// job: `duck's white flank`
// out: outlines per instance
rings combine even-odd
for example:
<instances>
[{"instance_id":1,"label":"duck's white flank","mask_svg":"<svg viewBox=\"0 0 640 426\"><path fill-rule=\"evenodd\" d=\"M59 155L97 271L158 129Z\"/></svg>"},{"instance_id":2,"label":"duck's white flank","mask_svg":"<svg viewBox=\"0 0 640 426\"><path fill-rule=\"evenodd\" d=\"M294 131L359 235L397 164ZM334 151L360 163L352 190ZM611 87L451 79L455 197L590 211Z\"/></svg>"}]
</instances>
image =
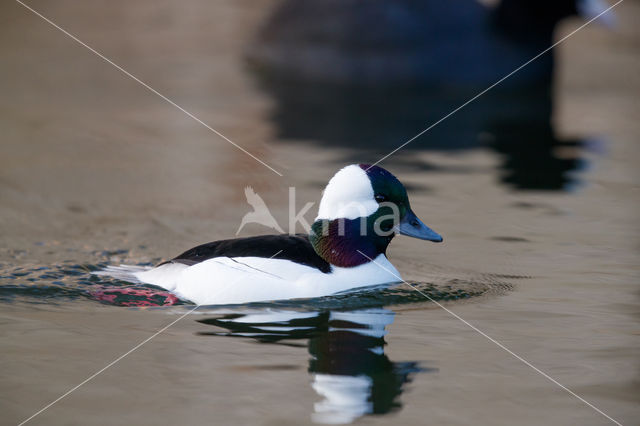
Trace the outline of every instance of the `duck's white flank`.
<instances>
[{"instance_id":1,"label":"duck's white flank","mask_svg":"<svg viewBox=\"0 0 640 426\"><path fill-rule=\"evenodd\" d=\"M97 274L113 276L116 272L120 279L156 285L172 292L179 297L201 305L226 304L235 304L296 298L308 298L325 296L355 288L399 281L399 273L382 253L375 260L355 267L345 268L333 266L331 273L323 273L317 269L286 260L255 257L219 257L210 259L191 266L178 263L169 263L152 269L142 270L138 267L112 267Z\"/></svg>"}]
</instances>

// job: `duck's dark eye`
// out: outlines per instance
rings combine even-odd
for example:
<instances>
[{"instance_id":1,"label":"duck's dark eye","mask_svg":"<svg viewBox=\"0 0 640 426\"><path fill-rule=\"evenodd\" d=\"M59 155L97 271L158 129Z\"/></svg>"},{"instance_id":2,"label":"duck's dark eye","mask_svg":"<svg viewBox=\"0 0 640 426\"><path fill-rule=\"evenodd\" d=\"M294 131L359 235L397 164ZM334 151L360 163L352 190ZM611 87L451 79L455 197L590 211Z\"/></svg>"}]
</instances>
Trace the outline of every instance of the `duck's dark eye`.
<instances>
[{"instance_id":1,"label":"duck's dark eye","mask_svg":"<svg viewBox=\"0 0 640 426\"><path fill-rule=\"evenodd\" d=\"M384 195L380 194L376 194L375 197L376 202L381 203L386 201L389 199Z\"/></svg>"}]
</instances>

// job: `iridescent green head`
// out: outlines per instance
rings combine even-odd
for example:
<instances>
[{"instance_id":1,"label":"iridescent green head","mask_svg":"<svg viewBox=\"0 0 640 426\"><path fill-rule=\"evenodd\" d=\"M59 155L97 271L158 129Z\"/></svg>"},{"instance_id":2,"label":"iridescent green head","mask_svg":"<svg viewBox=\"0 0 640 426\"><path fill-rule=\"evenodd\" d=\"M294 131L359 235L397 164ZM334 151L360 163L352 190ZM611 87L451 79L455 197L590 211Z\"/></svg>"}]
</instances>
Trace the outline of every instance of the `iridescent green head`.
<instances>
[{"instance_id":1,"label":"iridescent green head","mask_svg":"<svg viewBox=\"0 0 640 426\"><path fill-rule=\"evenodd\" d=\"M429 241L442 242L442 237L422 223L412 211L405 187L395 176L381 167L362 164L347 166L334 175L325 189L320 205L318 215L310 233L310 240L316 252L333 266L350 267L365 263L386 252L387 246L397 233Z\"/></svg>"}]
</instances>

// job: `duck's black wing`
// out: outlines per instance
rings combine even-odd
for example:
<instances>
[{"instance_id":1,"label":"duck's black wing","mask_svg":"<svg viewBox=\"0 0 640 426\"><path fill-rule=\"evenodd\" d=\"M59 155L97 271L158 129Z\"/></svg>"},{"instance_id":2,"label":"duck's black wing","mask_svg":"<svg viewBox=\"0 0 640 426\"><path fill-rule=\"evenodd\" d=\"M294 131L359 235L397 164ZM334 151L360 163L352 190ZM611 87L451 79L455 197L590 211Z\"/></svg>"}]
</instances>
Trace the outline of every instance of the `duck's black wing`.
<instances>
[{"instance_id":1,"label":"duck's black wing","mask_svg":"<svg viewBox=\"0 0 640 426\"><path fill-rule=\"evenodd\" d=\"M284 234L282 235L269 235L223 240L203 244L186 251L173 259L164 263L180 263L188 265L193 265L211 258L220 257L259 257L289 260L293 262L316 268L325 273L331 272L330 264L320 257L315 251L310 243L307 235L303 234L290 235Z\"/></svg>"}]
</instances>

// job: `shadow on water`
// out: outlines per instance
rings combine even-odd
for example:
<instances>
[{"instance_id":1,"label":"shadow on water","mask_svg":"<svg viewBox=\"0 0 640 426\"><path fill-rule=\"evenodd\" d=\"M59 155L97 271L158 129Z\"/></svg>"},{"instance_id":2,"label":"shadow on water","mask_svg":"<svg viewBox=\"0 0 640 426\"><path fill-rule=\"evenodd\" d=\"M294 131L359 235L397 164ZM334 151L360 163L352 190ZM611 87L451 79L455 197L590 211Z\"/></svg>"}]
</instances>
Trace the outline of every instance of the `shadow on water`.
<instances>
[{"instance_id":1,"label":"shadow on water","mask_svg":"<svg viewBox=\"0 0 640 426\"><path fill-rule=\"evenodd\" d=\"M261 86L274 100L271 118L275 125L278 139L285 142L316 144L328 149L335 148L348 149L344 162L375 162L472 98L477 92L446 90L421 87L367 87L328 85L302 81L280 80L271 76L261 76ZM404 147L401 151L408 153L436 151L443 152L459 152L476 149L487 150L499 158L498 172L500 183L518 190L570 190L580 185L580 172L588 165L585 148L589 148L589 141L578 138L566 139L557 136L551 122L552 112L551 88L547 87L490 92ZM463 170L451 170L423 160L414 159L405 164L424 172L472 173L473 169Z\"/></svg>"},{"instance_id":2,"label":"shadow on water","mask_svg":"<svg viewBox=\"0 0 640 426\"><path fill-rule=\"evenodd\" d=\"M15 267L5 264L0 264L0 303L21 303L54 305L61 304L71 301L98 301L109 305L128 306L158 306L179 305L185 303L164 290L154 286L136 285L124 281L92 275L92 272L104 269L107 265L112 264L114 260L113 256L117 257L129 254L128 250L94 252L92 255L105 260L94 263L87 263L81 264L71 261L67 261L49 265L26 265ZM151 263L138 263L139 266L151 266Z\"/></svg>"},{"instance_id":3,"label":"shadow on water","mask_svg":"<svg viewBox=\"0 0 640 426\"><path fill-rule=\"evenodd\" d=\"M359 2L358 1L283 1L267 19L247 51L248 68L260 87L273 101L271 116L279 141L315 144L325 149L342 148L350 150L344 162L375 162L447 115L551 45L556 25L564 19L578 14L577 1L539 2L524 0L501 0L495 9L470 0L456 5L435 1L416 2L404 1ZM557 136L552 124L554 58L552 51L540 57L402 149L406 153L425 151L457 152L474 149L488 150L500 158L498 174L501 183L517 190L570 190L580 185L579 171L585 169L584 140L578 139L566 140ZM425 172L452 172L421 159L412 159L409 164ZM473 172L457 169L453 172Z\"/></svg>"},{"instance_id":4,"label":"shadow on water","mask_svg":"<svg viewBox=\"0 0 640 426\"><path fill-rule=\"evenodd\" d=\"M25 266L0 269L0 302L8 303L15 302L43 303L47 304L64 301L86 298L89 294L87 289L97 284L96 277L90 275L90 265L75 264L70 262L51 266ZM101 265L95 265L96 271Z\"/></svg>"},{"instance_id":5,"label":"shadow on water","mask_svg":"<svg viewBox=\"0 0 640 426\"><path fill-rule=\"evenodd\" d=\"M310 356L308 370L312 378L311 386L322 400L313 405L312 418L314 422L336 424L349 423L362 416L369 414L383 414L399 409L402 405L399 399L405 384L411 381L412 374L419 372L432 372L436 370L419 366L417 362L392 362L385 353L385 328L393 322L395 313L383 307L349 311L323 310L302 312L296 311L277 311L268 309L252 314L233 314L198 321L227 331L203 331L198 334L205 336L223 336L252 339L261 343L299 346L300 341L305 342Z\"/></svg>"}]
</instances>

